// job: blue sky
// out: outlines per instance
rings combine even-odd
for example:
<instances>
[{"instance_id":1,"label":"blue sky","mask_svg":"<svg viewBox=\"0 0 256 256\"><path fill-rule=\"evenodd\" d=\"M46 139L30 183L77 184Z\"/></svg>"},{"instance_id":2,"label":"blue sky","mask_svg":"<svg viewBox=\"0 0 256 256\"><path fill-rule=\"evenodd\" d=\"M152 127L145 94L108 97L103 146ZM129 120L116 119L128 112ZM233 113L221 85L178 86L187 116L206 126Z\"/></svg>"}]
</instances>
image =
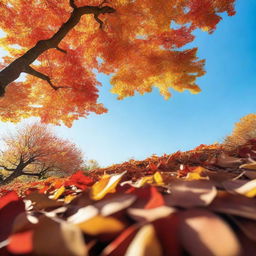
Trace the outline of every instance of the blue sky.
<instances>
[{"instance_id":1,"label":"blue sky","mask_svg":"<svg viewBox=\"0 0 256 256\"><path fill-rule=\"evenodd\" d=\"M198 56L206 59L206 75L197 81L203 91L197 95L193 95L187 92L183 93L172 92L174 97L167 101L162 98L156 90L143 96L139 95L119 101L114 94L109 93L110 87L108 77L101 75L97 76L104 86L100 90L100 100L110 111L104 115L93 115L75 122L72 128L62 127L55 128L57 134L73 141L81 148L87 159L96 159L102 167L115 163L119 163L131 159L143 159L154 154L161 155L165 153L169 154L178 150L189 150L200 144L209 144L222 141L232 130L234 123L247 114L256 112L256 35L255 31L256 25L256 0L237 0L236 8L237 14L231 17L224 16L214 33L210 35L204 32L196 31L196 40L190 45L199 47ZM0 129L2 133L10 129L15 129L16 125L0 123Z\"/></svg>"}]
</instances>

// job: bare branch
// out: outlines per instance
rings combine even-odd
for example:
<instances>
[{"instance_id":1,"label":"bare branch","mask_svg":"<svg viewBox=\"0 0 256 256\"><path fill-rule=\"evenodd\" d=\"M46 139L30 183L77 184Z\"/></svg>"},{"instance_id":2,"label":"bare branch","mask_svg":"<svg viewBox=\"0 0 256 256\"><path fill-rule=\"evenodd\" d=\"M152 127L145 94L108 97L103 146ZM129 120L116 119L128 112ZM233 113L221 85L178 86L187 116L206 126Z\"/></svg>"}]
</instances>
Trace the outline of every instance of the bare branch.
<instances>
[{"instance_id":1,"label":"bare branch","mask_svg":"<svg viewBox=\"0 0 256 256\"><path fill-rule=\"evenodd\" d=\"M69 88L71 87L61 86L58 87L53 85L50 79L50 77L38 71L37 71L30 66L26 67L26 68L24 72L28 74L32 75L48 82L49 85L55 90L57 90L61 88Z\"/></svg>"},{"instance_id":2,"label":"bare branch","mask_svg":"<svg viewBox=\"0 0 256 256\"><path fill-rule=\"evenodd\" d=\"M67 52L67 51L63 49L58 46L57 45L56 49L61 52L66 54Z\"/></svg>"},{"instance_id":3,"label":"bare branch","mask_svg":"<svg viewBox=\"0 0 256 256\"><path fill-rule=\"evenodd\" d=\"M39 78L48 82L51 87L55 90L56 90L56 88L52 83L49 77L49 76L46 75L38 71L37 71L30 66L29 66L25 68L24 72L31 75Z\"/></svg>"},{"instance_id":4,"label":"bare branch","mask_svg":"<svg viewBox=\"0 0 256 256\"><path fill-rule=\"evenodd\" d=\"M102 28L103 30L103 23L104 25L103 21L98 18L99 15L95 14L94 16L95 20L101 25L99 26L101 30Z\"/></svg>"},{"instance_id":5,"label":"bare branch","mask_svg":"<svg viewBox=\"0 0 256 256\"><path fill-rule=\"evenodd\" d=\"M17 169L7 168L6 166L0 165L0 168L2 168L7 171L15 171Z\"/></svg>"},{"instance_id":6,"label":"bare branch","mask_svg":"<svg viewBox=\"0 0 256 256\"><path fill-rule=\"evenodd\" d=\"M100 7L104 6L102 5L109 2L106 0L105 0L98 6Z\"/></svg>"},{"instance_id":7,"label":"bare branch","mask_svg":"<svg viewBox=\"0 0 256 256\"><path fill-rule=\"evenodd\" d=\"M36 173L24 172L23 170L22 175L31 176L36 176L40 177L41 175L41 173Z\"/></svg>"},{"instance_id":8,"label":"bare branch","mask_svg":"<svg viewBox=\"0 0 256 256\"><path fill-rule=\"evenodd\" d=\"M69 2L70 6L74 9L78 8L77 7L75 3L75 0L70 0Z\"/></svg>"}]
</instances>

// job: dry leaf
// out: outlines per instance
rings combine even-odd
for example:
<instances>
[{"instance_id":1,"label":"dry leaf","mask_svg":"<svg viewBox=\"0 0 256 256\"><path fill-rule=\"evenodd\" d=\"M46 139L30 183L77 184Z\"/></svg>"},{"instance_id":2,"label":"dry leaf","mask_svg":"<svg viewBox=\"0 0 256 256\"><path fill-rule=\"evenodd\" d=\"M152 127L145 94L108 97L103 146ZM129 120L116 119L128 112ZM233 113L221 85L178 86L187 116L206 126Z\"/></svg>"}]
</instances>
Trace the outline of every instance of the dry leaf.
<instances>
[{"instance_id":1,"label":"dry leaf","mask_svg":"<svg viewBox=\"0 0 256 256\"><path fill-rule=\"evenodd\" d=\"M229 214L243 217L251 219L256 220L256 201L253 199L237 194L231 194L227 192L223 191L219 191L218 194L213 201L208 207L210 209L217 212Z\"/></svg>"},{"instance_id":2,"label":"dry leaf","mask_svg":"<svg viewBox=\"0 0 256 256\"><path fill-rule=\"evenodd\" d=\"M239 168L247 169L252 170L256 170L256 162L251 162L253 163L249 163L241 165L240 166Z\"/></svg>"},{"instance_id":3,"label":"dry leaf","mask_svg":"<svg viewBox=\"0 0 256 256\"><path fill-rule=\"evenodd\" d=\"M115 218L110 217L106 217L98 215L84 222L78 224L79 228L85 233L91 235L96 235L110 233L116 233L122 231L125 227L125 226L122 222Z\"/></svg>"},{"instance_id":4,"label":"dry leaf","mask_svg":"<svg viewBox=\"0 0 256 256\"><path fill-rule=\"evenodd\" d=\"M196 256L200 255L207 256L221 256L240 255L241 250L239 242L232 230L223 220L216 215L208 211L201 209L190 209L180 214L181 225L180 228L180 235L184 248L188 251L190 255Z\"/></svg>"},{"instance_id":5,"label":"dry leaf","mask_svg":"<svg viewBox=\"0 0 256 256\"><path fill-rule=\"evenodd\" d=\"M130 244L124 256L163 256L161 246L157 238L157 236L153 225L147 224L149 225L144 225L138 232L131 243Z\"/></svg>"},{"instance_id":6,"label":"dry leaf","mask_svg":"<svg viewBox=\"0 0 256 256\"><path fill-rule=\"evenodd\" d=\"M122 195L117 195L110 198L101 200L95 203L94 206L99 209L100 214L103 216L108 216L127 208L132 205L135 201L137 197L135 195L129 194L120 194Z\"/></svg>"},{"instance_id":7,"label":"dry leaf","mask_svg":"<svg viewBox=\"0 0 256 256\"><path fill-rule=\"evenodd\" d=\"M65 187L63 186L60 187L60 188L56 190L56 191L53 195L48 198L56 200L65 192Z\"/></svg>"},{"instance_id":8,"label":"dry leaf","mask_svg":"<svg viewBox=\"0 0 256 256\"><path fill-rule=\"evenodd\" d=\"M139 222L144 222L146 221L151 222L157 219L166 217L175 212L176 212L176 209L166 206L160 206L160 207L149 209L131 208L130 207L127 211L130 216L135 220Z\"/></svg>"},{"instance_id":9,"label":"dry leaf","mask_svg":"<svg viewBox=\"0 0 256 256\"><path fill-rule=\"evenodd\" d=\"M239 217L230 216L230 217L244 233L248 238L256 242L256 222L249 219L247 219Z\"/></svg>"},{"instance_id":10,"label":"dry leaf","mask_svg":"<svg viewBox=\"0 0 256 256\"><path fill-rule=\"evenodd\" d=\"M231 192L232 193L236 193L244 195L251 198L256 196L256 179L250 181L249 182L245 180L241 180L227 181L223 183L223 185L227 191Z\"/></svg>"},{"instance_id":11,"label":"dry leaf","mask_svg":"<svg viewBox=\"0 0 256 256\"><path fill-rule=\"evenodd\" d=\"M173 182L170 187L171 194L169 195L165 195L164 198L167 205L172 206L178 206L188 208L186 207L204 206L209 205L213 200L217 194L217 190L211 181L205 180L198 180L188 181L178 180L174 182Z\"/></svg>"},{"instance_id":12,"label":"dry leaf","mask_svg":"<svg viewBox=\"0 0 256 256\"><path fill-rule=\"evenodd\" d=\"M118 183L119 183L123 176L126 172L123 172L123 173L115 175L105 175L97 182L92 186L91 191L91 198L94 200L99 200L103 198L106 194L115 192L115 189Z\"/></svg>"},{"instance_id":13,"label":"dry leaf","mask_svg":"<svg viewBox=\"0 0 256 256\"><path fill-rule=\"evenodd\" d=\"M87 250L84 241L82 233L80 229L74 225L64 222L58 223L51 219L46 217L42 217L36 227L34 232L33 245L34 251L36 255L53 256L87 256Z\"/></svg>"},{"instance_id":14,"label":"dry leaf","mask_svg":"<svg viewBox=\"0 0 256 256\"><path fill-rule=\"evenodd\" d=\"M160 172L156 172L153 176L154 182L158 185L163 185L164 183L162 175L161 176Z\"/></svg>"}]
</instances>

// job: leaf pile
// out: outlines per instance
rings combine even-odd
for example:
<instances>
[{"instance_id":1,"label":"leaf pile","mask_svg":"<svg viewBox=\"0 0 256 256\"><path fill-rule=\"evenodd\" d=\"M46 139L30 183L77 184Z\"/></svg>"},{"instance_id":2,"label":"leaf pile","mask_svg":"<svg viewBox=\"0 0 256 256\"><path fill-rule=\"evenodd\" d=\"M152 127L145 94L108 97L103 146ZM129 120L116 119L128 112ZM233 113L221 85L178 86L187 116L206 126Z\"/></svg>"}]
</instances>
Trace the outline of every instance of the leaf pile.
<instances>
[{"instance_id":1,"label":"leaf pile","mask_svg":"<svg viewBox=\"0 0 256 256\"><path fill-rule=\"evenodd\" d=\"M115 174L104 174L95 183L80 172L65 180L59 180L58 184L53 182L43 190L39 187L35 189L29 188L21 198L14 192L9 192L0 198L0 255L24 255L75 256L90 255L115 256L124 255L128 256L193 255L253 255L256 249L256 179L241 179L241 175L232 179L229 175L219 176L220 172L207 169L201 166L194 167L193 171L179 176L172 175L166 176L166 173L155 170L153 174L127 180L128 171ZM229 158L225 155L220 158L227 164ZM182 171L192 167L184 165Z\"/></svg>"}]
</instances>

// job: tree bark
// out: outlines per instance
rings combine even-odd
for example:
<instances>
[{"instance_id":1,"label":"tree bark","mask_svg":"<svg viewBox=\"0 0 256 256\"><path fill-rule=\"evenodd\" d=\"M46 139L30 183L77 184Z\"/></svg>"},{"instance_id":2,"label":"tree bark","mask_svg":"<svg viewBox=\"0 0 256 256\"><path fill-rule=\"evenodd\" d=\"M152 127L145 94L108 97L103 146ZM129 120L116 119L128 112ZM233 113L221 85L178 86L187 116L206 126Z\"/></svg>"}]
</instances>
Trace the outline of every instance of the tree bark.
<instances>
[{"instance_id":1,"label":"tree bark","mask_svg":"<svg viewBox=\"0 0 256 256\"><path fill-rule=\"evenodd\" d=\"M4 96L6 87L12 82L16 80L20 75L23 72L30 74L31 69L30 65L43 53L48 50L54 48L63 52L65 52L65 50L59 48L58 45L68 33L68 32L78 24L82 16L86 14L93 14L96 21L100 23L100 28L102 28L102 21L97 17L101 14L112 13L116 10L108 6L89 6L77 7L74 2L75 1L70 1L70 5L73 9L73 10L69 18L59 29L52 37L46 40L41 40L37 42L37 44L20 57L15 60L0 72L0 97ZM56 90L64 87L57 87L52 85L49 77L43 74L37 75L35 71L33 75L47 81L52 87L52 88Z\"/></svg>"},{"instance_id":2,"label":"tree bark","mask_svg":"<svg viewBox=\"0 0 256 256\"><path fill-rule=\"evenodd\" d=\"M17 170L13 172L13 173L3 180L1 180L0 185L6 185L8 184L16 178L24 174L22 174L22 169L17 169Z\"/></svg>"}]
</instances>

